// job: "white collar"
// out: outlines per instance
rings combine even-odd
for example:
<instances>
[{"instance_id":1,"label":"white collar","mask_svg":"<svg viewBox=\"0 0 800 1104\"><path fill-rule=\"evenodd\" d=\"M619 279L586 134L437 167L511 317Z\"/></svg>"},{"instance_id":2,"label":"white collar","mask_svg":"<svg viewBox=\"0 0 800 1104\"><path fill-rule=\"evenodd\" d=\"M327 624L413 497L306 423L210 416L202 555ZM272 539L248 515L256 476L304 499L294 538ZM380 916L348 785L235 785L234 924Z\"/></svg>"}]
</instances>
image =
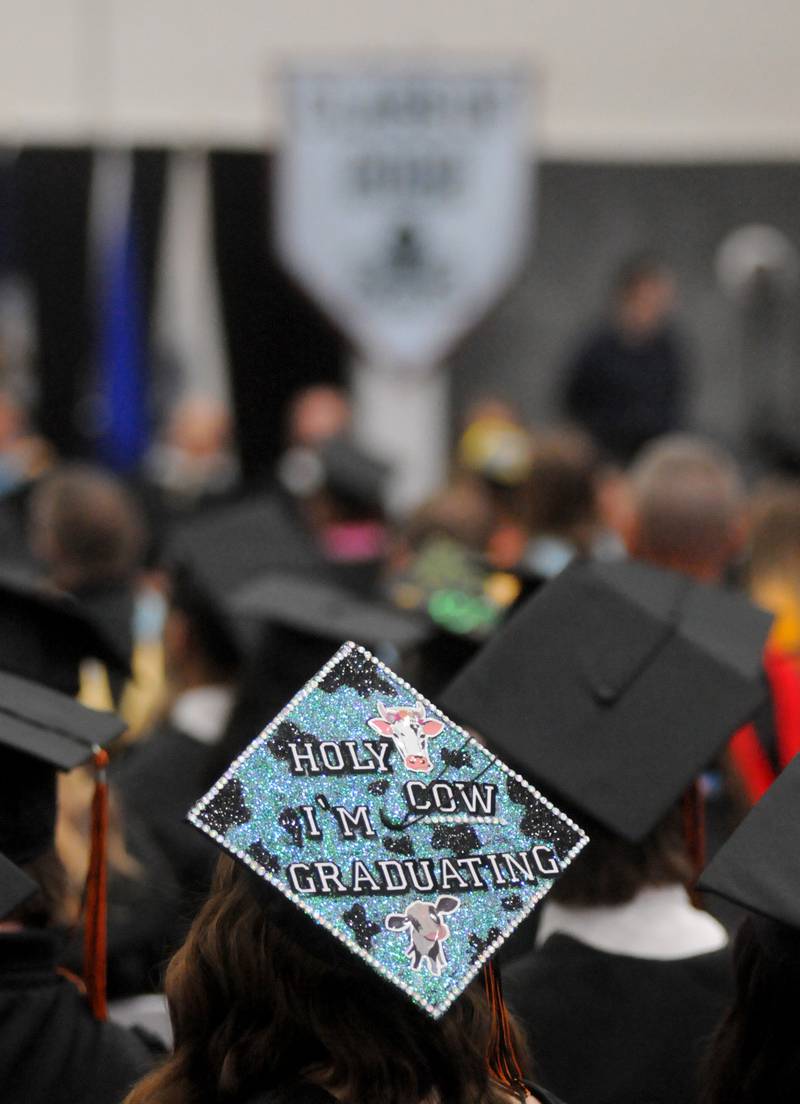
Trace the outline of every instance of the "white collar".
<instances>
[{"instance_id":1,"label":"white collar","mask_svg":"<svg viewBox=\"0 0 800 1104\"><path fill-rule=\"evenodd\" d=\"M709 914L693 907L684 888L678 885L643 888L629 903L616 906L574 907L548 902L543 909L536 940L537 948L553 934L562 933L598 950L610 953L646 959L669 960L686 958L719 950L727 945L728 937L724 928Z\"/></svg>"},{"instance_id":2,"label":"white collar","mask_svg":"<svg viewBox=\"0 0 800 1104\"><path fill-rule=\"evenodd\" d=\"M233 693L230 687L222 685L207 685L188 690L179 695L174 702L170 711L170 721L177 728L201 744L211 745L217 743L228 720L233 704Z\"/></svg>"}]
</instances>

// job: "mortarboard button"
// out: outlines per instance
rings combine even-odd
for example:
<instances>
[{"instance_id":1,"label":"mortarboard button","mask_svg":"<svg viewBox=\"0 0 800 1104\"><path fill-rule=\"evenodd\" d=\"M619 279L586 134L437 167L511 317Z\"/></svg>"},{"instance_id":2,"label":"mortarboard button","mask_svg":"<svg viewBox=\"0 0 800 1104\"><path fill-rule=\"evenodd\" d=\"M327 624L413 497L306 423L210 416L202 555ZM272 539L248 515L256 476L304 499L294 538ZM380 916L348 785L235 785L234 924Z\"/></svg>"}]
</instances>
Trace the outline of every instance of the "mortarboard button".
<instances>
[{"instance_id":1,"label":"mortarboard button","mask_svg":"<svg viewBox=\"0 0 800 1104\"><path fill-rule=\"evenodd\" d=\"M290 900L435 1018L445 1011L511 933L545 895L555 879L588 841L584 833L548 800L365 649L349 642L305 685L189 813L190 821Z\"/></svg>"}]
</instances>

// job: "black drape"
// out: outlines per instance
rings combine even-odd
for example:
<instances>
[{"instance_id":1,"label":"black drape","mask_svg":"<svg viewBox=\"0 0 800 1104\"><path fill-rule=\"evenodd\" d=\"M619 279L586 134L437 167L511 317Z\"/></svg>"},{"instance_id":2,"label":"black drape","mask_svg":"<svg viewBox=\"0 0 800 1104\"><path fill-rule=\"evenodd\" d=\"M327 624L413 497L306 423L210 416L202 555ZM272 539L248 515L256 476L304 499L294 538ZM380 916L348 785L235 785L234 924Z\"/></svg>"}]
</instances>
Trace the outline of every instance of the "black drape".
<instances>
[{"instance_id":1,"label":"black drape","mask_svg":"<svg viewBox=\"0 0 800 1104\"><path fill-rule=\"evenodd\" d=\"M260 481L268 475L281 446L283 415L288 398L298 389L315 382L340 382L343 376L344 342L331 324L287 276L273 250L270 160L261 154L220 151L211 156L214 240L231 372L232 392L243 474L247 481Z\"/></svg>"},{"instance_id":2,"label":"black drape","mask_svg":"<svg viewBox=\"0 0 800 1104\"><path fill-rule=\"evenodd\" d=\"M35 418L40 430L64 456L85 455L88 450L85 410L79 405L87 386L90 339L90 309L88 297L88 219L92 154L89 149L23 148L16 163L21 264L32 285L37 333L37 357L35 367L39 385L39 403Z\"/></svg>"},{"instance_id":3,"label":"black drape","mask_svg":"<svg viewBox=\"0 0 800 1104\"><path fill-rule=\"evenodd\" d=\"M93 388L96 322L91 273L90 240L90 209L93 150L33 147L22 150L14 165L17 225L18 263L32 284L37 332L37 358L34 366L38 381L39 397L36 419L38 427L64 457L92 455L91 409L86 400ZM165 178L166 154L158 150L136 150L134 156L131 206L139 248L142 306L149 333Z\"/></svg>"}]
</instances>

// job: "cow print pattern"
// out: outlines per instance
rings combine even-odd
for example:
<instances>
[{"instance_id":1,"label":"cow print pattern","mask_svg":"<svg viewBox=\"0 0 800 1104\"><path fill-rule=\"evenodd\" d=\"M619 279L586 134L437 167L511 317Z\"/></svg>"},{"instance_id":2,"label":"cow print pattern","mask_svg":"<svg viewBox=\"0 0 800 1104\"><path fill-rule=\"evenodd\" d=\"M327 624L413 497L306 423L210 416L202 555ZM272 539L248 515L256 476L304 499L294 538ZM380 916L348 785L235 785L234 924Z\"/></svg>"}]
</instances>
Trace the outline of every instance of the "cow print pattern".
<instances>
[{"instance_id":1,"label":"cow print pattern","mask_svg":"<svg viewBox=\"0 0 800 1104\"><path fill-rule=\"evenodd\" d=\"M415 850L413 842L409 835L404 835L394 836L388 835L383 837L383 845L386 850L391 853L409 856L414 854Z\"/></svg>"},{"instance_id":2,"label":"cow print pattern","mask_svg":"<svg viewBox=\"0 0 800 1104\"><path fill-rule=\"evenodd\" d=\"M511 801L518 805L524 806L526 811L522 814L519 824L520 830L530 838L536 837L540 829L540 822L542 813L534 795L527 790L515 779L508 778L506 783L508 795Z\"/></svg>"},{"instance_id":3,"label":"cow print pattern","mask_svg":"<svg viewBox=\"0 0 800 1104\"><path fill-rule=\"evenodd\" d=\"M224 835L230 828L248 823L251 819L252 813L246 802L241 781L237 778L232 778L210 799L203 809L201 815L202 820L213 830Z\"/></svg>"},{"instance_id":4,"label":"cow print pattern","mask_svg":"<svg viewBox=\"0 0 800 1104\"><path fill-rule=\"evenodd\" d=\"M450 749L444 746L441 750L441 757L444 764L448 767L455 769L473 766L473 760L469 752L463 749Z\"/></svg>"},{"instance_id":5,"label":"cow print pattern","mask_svg":"<svg viewBox=\"0 0 800 1104\"><path fill-rule=\"evenodd\" d=\"M342 914L344 920L353 933L356 941L361 948L367 951L372 951L372 939L382 931L381 925L374 922L369 919L362 904L357 904Z\"/></svg>"},{"instance_id":6,"label":"cow print pattern","mask_svg":"<svg viewBox=\"0 0 800 1104\"><path fill-rule=\"evenodd\" d=\"M501 898L501 904L504 910L510 912L517 911L523 907L523 898L518 894L512 894Z\"/></svg>"},{"instance_id":7,"label":"cow print pattern","mask_svg":"<svg viewBox=\"0 0 800 1104\"><path fill-rule=\"evenodd\" d=\"M289 760L290 754L290 745L300 748L307 743L318 745L320 741L315 735L305 732L292 722L285 721L280 723L272 736L267 742L267 746L271 754L277 759L285 761Z\"/></svg>"},{"instance_id":8,"label":"cow print pattern","mask_svg":"<svg viewBox=\"0 0 800 1104\"><path fill-rule=\"evenodd\" d=\"M485 952L501 935L501 929L497 927L491 927L484 937L479 936L476 932L469 933L468 941L472 949L471 963L474 964Z\"/></svg>"},{"instance_id":9,"label":"cow print pattern","mask_svg":"<svg viewBox=\"0 0 800 1104\"><path fill-rule=\"evenodd\" d=\"M281 871L280 862L277 856L268 851L261 841L256 841L248 847L247 852L255 861L269 873L275 875Z\"/></svg>"},{"instance_id":10,"label":"cow print pattern","mask_svg":"<svg viewBox=\"0 0 800 1104\"><path fill-rule=\"evenodd\" d=\"M278 824L287 832L295 846L302 849L303 843L303 824L295 808L287 807L280 812L278 819Z\"/></svg>"},{"instance_id":11,"label":"cow print pattern","mask_svg":"<svg viewBox=\"0 0 800 1104\"><path fill-rule=\"evenodd\" d=\"M467 825L439 825L434 828L431 838L431 846L438 851L448 850L457 855L467 855L479 851L481 847L481 842L473 827Z\"/></svg>"},{"instance_id":12,"label":"cow print pattern","mask_svg":"<svg viewBox=\"0 0 800 1104\"><path fill-rule=\"evenodd\" d=\"M375 796L381 796L386 793L390 786L389 780L382 778L369 783L367 788L369 793Z\"/></svg>"},{"instance_id":13,"label":"cow print pattern","mask_svg":"<svg viewBox=\"0 0 800 1104\"><path fill-rule=\"evenodd\" d=\"M382 696L397 697L397 691L392 683L381 677L376 664L358 652L351 652L345 659L336 664L318 684L320 690L331 694L343 687L348 687L356 691L361 698L368 699L375 691Z\"/></svg>"}]
</instances>

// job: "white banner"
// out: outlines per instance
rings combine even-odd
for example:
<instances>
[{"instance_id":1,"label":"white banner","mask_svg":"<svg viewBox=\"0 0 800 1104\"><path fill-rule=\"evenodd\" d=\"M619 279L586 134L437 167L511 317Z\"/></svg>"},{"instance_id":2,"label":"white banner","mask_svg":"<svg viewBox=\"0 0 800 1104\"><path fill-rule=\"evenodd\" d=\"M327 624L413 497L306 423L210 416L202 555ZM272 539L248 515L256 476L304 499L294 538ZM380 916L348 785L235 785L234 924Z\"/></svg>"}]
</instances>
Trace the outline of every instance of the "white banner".
<instances>
[{"instance_id":1,"label":"white banner","mask_svg":"<svg viewBox=\"0 0 800 1104\"><path fill-rule=\"evenodd\" d=\"M285 265L350 337L368 363L407 370L433 367L481 319L521 268L529 245L533 199L532 166L523 145L527 119L526 84L521 72L509 70L458 71L423 66L403 69L303 69L287 77L288 127L277 170L276 235Z\"/></svg>"}]
</instances>

